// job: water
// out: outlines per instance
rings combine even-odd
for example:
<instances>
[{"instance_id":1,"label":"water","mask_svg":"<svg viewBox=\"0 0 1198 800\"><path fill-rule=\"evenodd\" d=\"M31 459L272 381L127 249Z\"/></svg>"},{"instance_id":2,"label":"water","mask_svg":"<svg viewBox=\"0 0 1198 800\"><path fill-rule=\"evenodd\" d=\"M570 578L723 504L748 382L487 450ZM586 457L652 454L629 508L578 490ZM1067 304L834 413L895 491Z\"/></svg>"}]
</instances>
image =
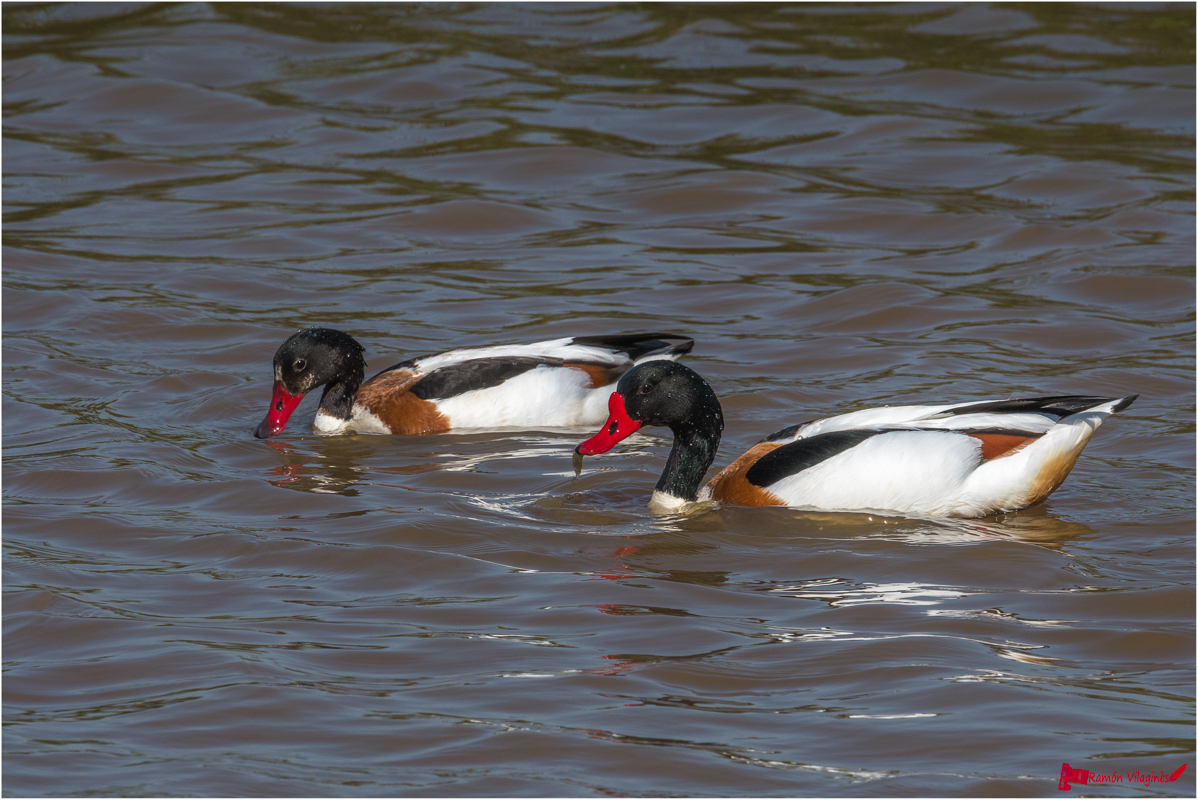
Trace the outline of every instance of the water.
<instances>
[{"instance_id":1,"label":"water","mask_svg":"<svg viewBox=\"0 0 1198 800\"><path fill-rule=\"evenodd\" d=\"M8 795L639 796L1056 795L1063 762L1101 775L1185 771L1175 783L1076 785L1071 794L1194 795L1194 8L1189 5L252 5L4 5L4 790ZM631 439L572 478L570 450L592 430L468 433L419 438L310 435L311 398L278 440L251 437L270 397L270 357L286 335L307 324L346 329L366 346L370 369L455 346L640 330L675 330L698 340L689 362L721 395L728 424L717 468L771 431L806 418L887 403L967 400L1046 392L1141 396L1100 430L1066 483L1043 507L971 523L734 507L687 518L653 518L644 507L670 445L661 431Z\"/></svg>"}]
</instances>

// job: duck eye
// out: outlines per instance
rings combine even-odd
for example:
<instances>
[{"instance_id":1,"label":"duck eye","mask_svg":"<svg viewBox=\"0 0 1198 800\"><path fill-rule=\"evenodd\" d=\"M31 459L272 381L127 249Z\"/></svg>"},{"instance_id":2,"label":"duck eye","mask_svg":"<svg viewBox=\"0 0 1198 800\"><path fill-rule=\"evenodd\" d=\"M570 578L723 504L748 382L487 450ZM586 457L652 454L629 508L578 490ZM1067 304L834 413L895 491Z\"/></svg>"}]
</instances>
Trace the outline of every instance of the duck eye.
<instances>
[{"instance_id":1,"label":"duck eye","mask_svg":"<svg viewBox=\"0 0 1198 800\"><path fill-rule=\"evenodd\" d=\"M653 391L656 385L648 384L643 384L638 387L637 392L640 395L644 395L648 394Z\"/></svg>"},{"instance_id":2,"label":"duck eye","mask_svg":"<svg viewBox=\"0 0 1198 800\"><path fill-rule=\"evenodd\" d=\"M303 359L298 359L293 363L293 368L297 371L301 371L305 369L306 365L306 361Z\"/></svg>"}]
</instances>

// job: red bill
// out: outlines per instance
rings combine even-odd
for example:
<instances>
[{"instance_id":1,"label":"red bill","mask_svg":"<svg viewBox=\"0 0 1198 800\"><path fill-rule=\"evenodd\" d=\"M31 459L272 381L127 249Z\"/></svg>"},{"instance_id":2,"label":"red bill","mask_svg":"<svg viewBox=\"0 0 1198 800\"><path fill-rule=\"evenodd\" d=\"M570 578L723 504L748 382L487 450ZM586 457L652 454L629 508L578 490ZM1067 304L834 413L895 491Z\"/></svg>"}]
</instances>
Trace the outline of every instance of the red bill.
<instances>
[{"instance_id":1,"label":"red bill","mask_svg":"<svg viewBox=\"0 0 1198 800\"><path fill-rule=\"evenodd\" d=\"M283 431L291 415L305 395L301 394L290 395L280 381L276 381L273 388L271 404L264 419L254 430L254 436L263 440L277 435Z\"/></svg>"}]
</instances>

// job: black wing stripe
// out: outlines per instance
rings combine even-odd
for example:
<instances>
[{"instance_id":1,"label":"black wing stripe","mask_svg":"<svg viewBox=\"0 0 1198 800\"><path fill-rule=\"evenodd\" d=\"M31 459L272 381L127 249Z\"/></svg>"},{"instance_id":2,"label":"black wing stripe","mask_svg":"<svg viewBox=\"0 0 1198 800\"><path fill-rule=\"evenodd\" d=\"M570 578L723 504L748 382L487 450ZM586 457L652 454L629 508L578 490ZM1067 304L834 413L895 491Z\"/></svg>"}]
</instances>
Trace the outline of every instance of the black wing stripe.
<instances>
[{"instance_id":1,"label":"black wing stripe","mask_svg":"<svg viewBox=\"0 0 1198 800\"><path fill-rule=\"evenodd\" d=\"M564 363L562 359L539 357L512 356L476 359L446 366L432 371L413 384L409 390L414 395L423 400L445 399L463 394L470 391L495 387L512 378L543 365L559 367Z\"/></svg>"},{"instance_id":2,"label":"black wing stripe","mask_svg":"<svg viewBox=\"0 0 1198 800\"><path fill-rule=\"evenodd\" d=\"M856 429L829 432L794 441L776 448L762 457L746 471L745 477L750 483L760 487L766 487L788 476L805 470L852 448L875 435L896 431Z\"/></svg>"},{"instance_id":3,"label":"black wing stripe","mask_svg":"<svg viewBox=\"0 0 1198 800\"><path fill-rule=\"evenodd\" d=\"M1044 431L1030 431L1014 428L1006 428L994 427L982 428L961 428L949 429L915 428L916 430L952 433L957 433L974 436L1014 436L1030 438L1038 438L1044 435Z\"/></svg>"}]
</instances>

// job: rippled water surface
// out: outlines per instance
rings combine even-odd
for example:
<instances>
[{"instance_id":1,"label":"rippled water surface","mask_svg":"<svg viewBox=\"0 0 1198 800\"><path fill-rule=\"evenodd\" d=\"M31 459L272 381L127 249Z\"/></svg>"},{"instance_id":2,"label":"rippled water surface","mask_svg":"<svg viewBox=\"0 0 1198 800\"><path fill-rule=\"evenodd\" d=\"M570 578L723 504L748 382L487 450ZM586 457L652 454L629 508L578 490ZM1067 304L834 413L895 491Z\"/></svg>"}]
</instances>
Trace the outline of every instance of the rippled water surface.
<instances>
[{"instance_id":1,"label":"rippled water surface","mask_svg":"<svg viewBox=\"0 0 1198 800\"><path fill-rule=\"evenodd\" d=\"M1194 5L170 5L33 3L3 6L4 790L8 795L655 796L1067 795L1057 785L1063 763L1105 775L1183 773L1175 783L1076 785L1068 794L1194 795ZM785 424L871 405L1064 393L1141 397L1099 431L1063 488L1040 508L971 523L735 507L683 518L651 517L644 505L669 448L669 432L648 431L572 475L569 452L589 430L474 433L417 438L311 435L312 398L280 438L258 442L250 433L269 402L271 355L289 333L307 324L345 329L365 344L371 370L454 346L630 331L671 330L697 339L688 362L713 383L729 420L717 466Z\"/></svg>"}]
</instances>

